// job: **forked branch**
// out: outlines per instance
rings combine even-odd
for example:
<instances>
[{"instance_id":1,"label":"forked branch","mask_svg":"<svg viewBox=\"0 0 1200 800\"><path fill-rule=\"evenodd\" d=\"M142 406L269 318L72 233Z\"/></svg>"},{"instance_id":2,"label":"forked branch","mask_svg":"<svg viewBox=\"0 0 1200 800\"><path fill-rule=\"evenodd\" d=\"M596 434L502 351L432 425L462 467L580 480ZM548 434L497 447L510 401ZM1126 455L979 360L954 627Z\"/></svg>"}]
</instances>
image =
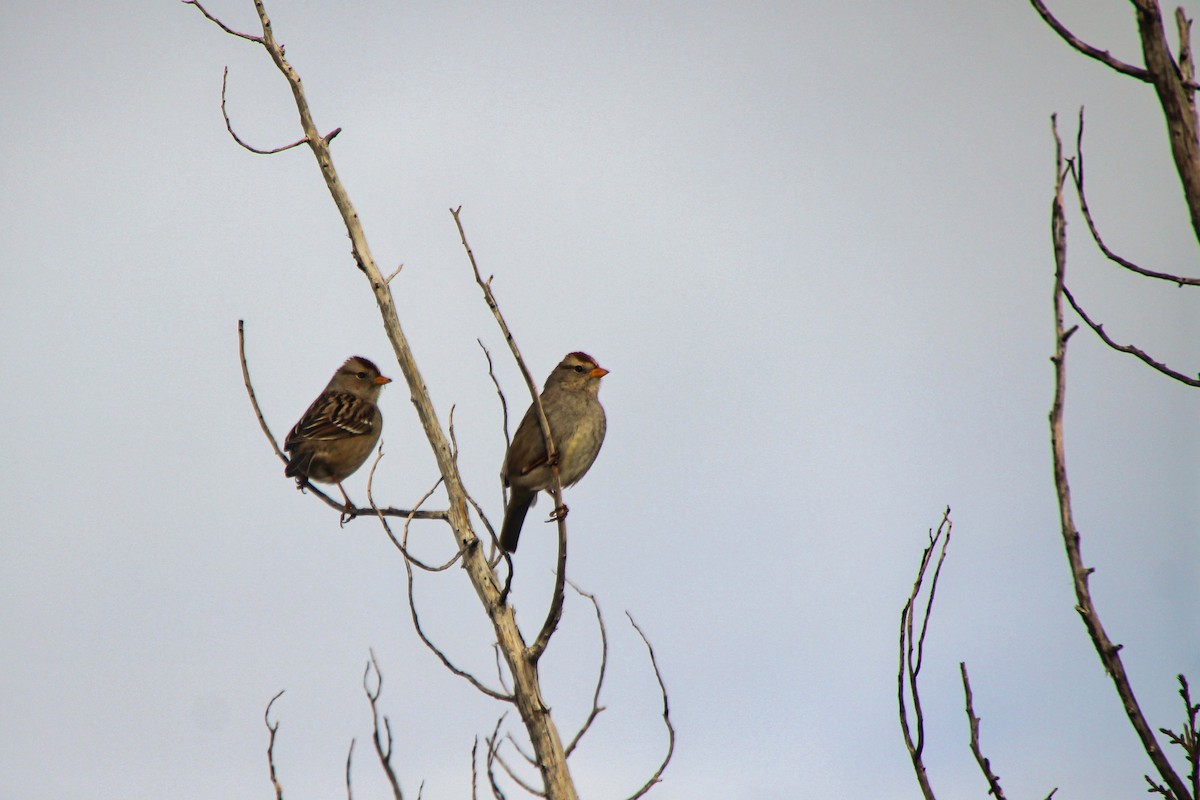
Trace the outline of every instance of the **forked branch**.
<instances>
[{"instance_id":1,"label":"forked branch","mask_svg":"<svg viewBox=\"0 0 1200 800\"><path fill-rule=\"evenodd\" d=\"M1074 522L1066 464L1063 420L1066 385L1066 361L1067 343L1075 328L1064 327L1064 308L1067 241L1063 196L1063 189L1068 170L1064 162L1056 117L1052 117L1052 129L1055 145L1056 180L1051 212L1051 232L1055 263L1053 302L1055 332L1054 375L1054 397L1049 417L1055 486L1060 512L1060 529L1070 569L1077 602L1076 608L1122 703L1128 718L1144 749L1162 779L1177 800L1191 800L1192 796L1163 753L1139 706L1119 653L1120 647L1112 642L1102 624L1090 592L1089 580L1093 570L1085 566L1081 553L1081 536Z\"/></svg>"},{"instance_id":2,"label":"forked branch","mask_svg":"<svg viewBox=\"0 0 1200 800\"><path fill-rule=\"evenodd\" d=\"M924 715L921 703L918 680L923 661L925 639L933 606L938 581L951 536L952 524L948 506L936 530L929 530L929 545L924 549L912 590L902 610L899 629L898 707L903 737L923 796L928 800L935 798L923 760L924 736ZM930 583L923 612L917 624L918 597L924 585L926 573L940 542L940 550ZM906 697L910 698L913 708L913 720L910 724Z\"/></svg>"}]
</instances>

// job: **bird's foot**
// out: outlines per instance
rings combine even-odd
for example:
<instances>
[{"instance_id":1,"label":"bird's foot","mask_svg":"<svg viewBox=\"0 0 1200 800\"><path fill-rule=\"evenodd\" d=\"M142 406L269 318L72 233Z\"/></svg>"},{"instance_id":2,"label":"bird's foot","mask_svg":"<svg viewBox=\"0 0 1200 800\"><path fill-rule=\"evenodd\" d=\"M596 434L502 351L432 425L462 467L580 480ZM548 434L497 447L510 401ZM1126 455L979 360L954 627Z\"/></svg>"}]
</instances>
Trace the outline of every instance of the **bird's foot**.
<instances>
[{"instance_id":1,"label":"bird's foot","mask_svg":"<svg viewBox=\"0 0 1200 800\"><path fill-rule=\"evenodd\" d=\"M569 507L565 504L560 504L550 513L548 522L554 522L566 518L569 512Z\"/></svg>"}]
</instances>

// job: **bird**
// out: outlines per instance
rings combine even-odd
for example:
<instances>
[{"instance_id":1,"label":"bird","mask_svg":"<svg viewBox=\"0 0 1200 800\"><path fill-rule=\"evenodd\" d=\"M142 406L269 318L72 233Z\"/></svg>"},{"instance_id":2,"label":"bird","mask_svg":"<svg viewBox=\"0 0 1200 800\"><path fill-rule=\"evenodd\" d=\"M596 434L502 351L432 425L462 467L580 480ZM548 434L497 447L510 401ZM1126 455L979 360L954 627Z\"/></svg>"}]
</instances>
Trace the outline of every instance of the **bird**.
<instances>
[{"instance_id":1,"label":"bird","mask_svg":"<svg viewBox=\"0 0 1200 800\"><path fill-rule=\"evenodd\" d=\"M298 489L308 481L336 484L343 495L346 513L354 507L341 484L362 465L378 440L382 429L382 416L376 404L383 386L391 382L373 362L361 356L351 356L334 374L328 384L304 413L285 439L284 448L290 455L284 476L296 479Z\"/></svg>"},{"instance_id":2,"label":"bird","mask_svg":"<svg viewBox=\"0 0 1200 800\"><path fill-rule=\"evenodd\" d=\"M548 377L540 396L542 405L557 452L560 482L565 487L576 484L589 470L600 451L606 432L606 416L598 398L601 379L610 372L585 353L573 352L565 356ZM524 519L539 492L553 486L551 466L548 462L547 451L535 404L531 404L519 425L506 453L501 472L503 485L511 489L500 534L500 546L506 552L515 553ZM556 514L565 513L565 508L556 510Z\"/></svg>"}]
</instances>

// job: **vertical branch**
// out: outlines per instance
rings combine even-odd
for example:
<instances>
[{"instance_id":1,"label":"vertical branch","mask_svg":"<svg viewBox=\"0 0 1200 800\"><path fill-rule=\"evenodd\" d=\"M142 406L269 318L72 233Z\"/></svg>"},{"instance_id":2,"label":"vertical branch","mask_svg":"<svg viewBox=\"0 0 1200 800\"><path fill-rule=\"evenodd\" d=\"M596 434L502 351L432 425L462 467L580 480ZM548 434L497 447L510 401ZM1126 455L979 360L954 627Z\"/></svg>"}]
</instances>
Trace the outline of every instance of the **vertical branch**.
<instances>
[{"instance_id":1,"label":"vertical branch","mask_svg":"<svg viewBox=\"0 0 1200 800\"><path fill-rule=\"evenodd\" d=\"M264 713L264 721L269 732L269 740L267 750L270 780L275 791L276 800L283 800L283 790L277 775L276 766L274 760L274 745L279 723L270 721L270 712L273 705L285 691L281 690L269 702Z\"/></svg>"},{"instance_id":2,"label":"vertical branch","mask_svg":"<svg viewBox=\"0 0 1200 800\"><path fill-rule=\"evenodd\" d=\"M1064 291L1066 260L1066 225L1062 195L1068 169L1065 165L1055 115L1052 125L1056 154L1055 158L1056 180L1051 215L1051 228L1055 265L1053 300L1055 327L1055 353L1051 360L1054 366L1054 397L1049 417L1053 459L1054 480L1060 513L1060 528L1076 594L1078 612L1106 671L1110 676L1130 722L1155 768L1178 800L1184 800L1192 796L1163 753L1137 702L1119 654L1120 647L1111 641L1102 624L1090 593L1089 580L1093 570L1085 566L1081 553L1081 538L1074 522L1066 467L1063 422L1065 395L1065 361L1068 340L1078 327L1064 328ZM1139 19L1143 2L1139 0Z\"/></svg>"},{"instance_id":3,"label":"vertical branch","mask_svg":"<svg viewBox=\"0 0 1200 800\"><path fill-rule=\"evenodd\" d=\"M935 798L923 760L924 734L924 716L919 693L918 679L923 660L925 639L932 610L938 581L951 535L952 525L947 506L936 532L930 531L929 544L923 552L913 588L902 610L900 625L898 681L898 706L903 736L923 796L928 800ZM914 625L917 601L927 570L940 539L941 543L940 554L932 577L922 619L918 629ZM915 727L915 735L909 720L906 695L911 697Z\"/></svg>"}]
</instances>

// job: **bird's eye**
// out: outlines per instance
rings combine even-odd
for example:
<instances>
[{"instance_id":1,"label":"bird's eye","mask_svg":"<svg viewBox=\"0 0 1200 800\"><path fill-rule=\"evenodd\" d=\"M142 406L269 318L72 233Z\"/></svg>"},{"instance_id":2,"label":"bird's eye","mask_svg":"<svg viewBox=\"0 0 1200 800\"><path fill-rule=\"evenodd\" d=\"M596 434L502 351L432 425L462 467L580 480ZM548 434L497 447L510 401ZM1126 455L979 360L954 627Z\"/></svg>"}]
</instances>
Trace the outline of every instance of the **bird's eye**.
<instances>
[{"instance_id":1,"label":"bird's eye","mask_svg":"<svg viewBox=\"0 0 1200 800\"><path fill-rule=\"evenodd\" d=\"M584 367L581 365L575 365L574 367L574 371L578 373L580 373L584 372Z\"/></svg>"},{"instance_id":2,"label":"bird's eye","mask_svg":"<svg viewBox=\"0 0 1200 800\"><path fill-rule=\"evenodd\" d=\"M357 378L361 380L365 380L367 377L367 373L362 371L361 371L357 373Z\"/></svg>"}]
</instances>

